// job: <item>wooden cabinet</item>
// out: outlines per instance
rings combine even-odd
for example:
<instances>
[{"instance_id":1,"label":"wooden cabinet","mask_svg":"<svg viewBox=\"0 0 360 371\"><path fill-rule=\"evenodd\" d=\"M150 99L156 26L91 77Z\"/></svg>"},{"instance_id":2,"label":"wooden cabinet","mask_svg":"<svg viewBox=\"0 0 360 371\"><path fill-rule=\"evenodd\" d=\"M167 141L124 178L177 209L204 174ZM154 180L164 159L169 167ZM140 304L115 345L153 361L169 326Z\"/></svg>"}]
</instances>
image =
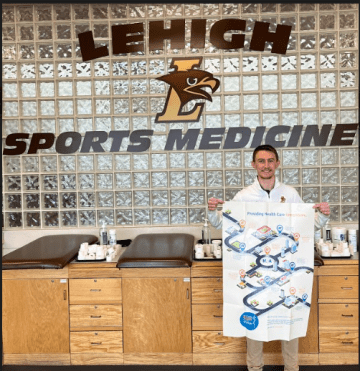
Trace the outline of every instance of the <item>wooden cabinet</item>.
<instances>
[{"instance_id":1,"label":"wooden cabinet","mask_svg":"<svg viewBox=\"0 0 360 371\"><path fill-rule=\"evenodd\" d=\"M193 350L193 364L200 365L237 365L246 364L246 337L238 338L225 337L222 332L223 326L223 294L222 263L217 260L212 262L193 262L191 274L192 284L192 328Z\"/></svg>"},{"instance_id":2,"label":"wooden cabinet","mask_svg":"<svg viewBox=\"0 0 360 371\"><path fill-rule=\"evenodd\" d=\"M199 278L197 277L192 280L192 299L193 303L200 304L223 303L223 288L222 277L215 277Z\"/></svg>"},{"instance_id":3,"label":"wooden cabinet","mask_svg":"<svg viewBox=\"0 0 360 371\"><path fill-rule=\"evenodd\" d=\"M130 363L134 361L134 354L143 355L143 360L137 359L140 364L148 355L161 353L166 354L187 354L190 362L192 349L191 340L191 319L190 296L190 269L182 268L188 273L183 276L172 276L172 269L168 267L165 271L165 277L139 277L127 278L123 276L122 283L123 297L124 349L124 360L128 359ZM130 268L123 270L123 275L132 273Z\"/></svg>"},{"instance_id":4,"label":"wooden cabinet","mask_svg":"<svg viewBox=\"0 0 360 371\"><path fill-rule=\"evenodd\" d=\"M122 331L87 331L85 332L72 332L70 337L71 345L71 349L73 353L115 353L122 353Z\"/></svg>"},{"instance_id":5,"label":"wooden cabinet","mask_svg":"<svg viewBox=\"0 0 360 371\"><path fill-rule=\"evenodd\" d=\"M101 278L92 279L86 278L88 279L70 279L70 304L98 304L117 303L121 303L121 279Z\"/></svg>"},{"instance_id":6,"label":"wooden cabinet","mask_svg":"<svg viewBox=\"0 0 360 371\"><path fill-rule=\"evenodd\" d=\"M121 329L122 325L122 305L93 305L70 305L70 330L74 331L79 330L88 330L97 329L108 330Z\"/></svg>"},{"instance_id":7,"label":"wooden cabinet","mask_svg":"<svg viewBox=\"0 0 360 371\"><path fill-rule=\"evenodd\" d=\"M83 278L75 279L71 278L69 281L70 321L70 346L71 364L77 365L106 364L123 364L122 316L122 301L121 278Z\"/></svg>"},{"instance_id":8,"label":"wooden cabinet","mask_svg":"<svg viewBox=\"0 0 360 371\"><path fill-rule=\"evenodd\" d=\"M318 293L318 282L317 277L318 271L318 267L315 267L314 272L310 313L308 321L306 336L299 338L299 365L318 364L318 352L319 342L318 338L319 334L318 329L318 307L317 303ZM281 341L271 341L264 344L264 350L265 356L264 358L268 364L282 364L281 345Z\"/></svg>"},{"instance_id":9,"label":"wooden cabinet","mask_svg":"<svg viewBox=\"0 0 360 371\"><path fill-rule=\"evenodd\" d=\"M222 266L222 262L194 262L192 269L192 319L193 341L193 356L194 364L246 364L246 338L231 338L222 336L222 308L223 297ZM300 364L318 364L318 326L317 319L318 315L317 306L317 297L318 293L316 276L315 274L312 296L312 303L308 326L307 336L299 339L299 360ZM264 360L266 364L282 364L281 341L264 342ZM214 353L210 358L208 353Z\"/></svg>"},{"instance_id":10,"label":"wooden cabinet","mask_svg":"<svg viewBox=\"0 0 360 371\"><path fill-rule=\"evenodd\" d=\"M192 330L222 330L223 314L223 304L206 304L208 305L200 304L196 304L192 303Z\"/></svg>"},{"instance_id":11,"label":"wooden cabinet","mask_svg":"<svg viewBox=\"0 0 360 371\"><path fill-rule=\"evenodd\" d=\"M175 268L117 269L115 263L72 263L60 270L13 270L3 271L2 284L2 300L4 364L39 365L112 365L130 364L217 365L246 365L246 338L223 337L223 302L222 261L193 262L192 268ZM315 268L313 292L307 335L299 341L299 364L358 364L358 260L327 259L324 266ZM264 364L283 364L280 341L264 343Z\"/></svg>"},{"instance_id":12,"label":"wooden cabinet","mask_svg":"<svg viewBox=\"0 0 360 371\"><path fill-rule=\"evenodd\" d=\"M4 279L4 272L2 284L2 321L4 362L9 363L33 364L42 359L46 364L69 364L69 325L68 302L68 280L60 278L32 279Z\"/></svg>"},{"instance_id":13,"label":"wooden cabinet","mask_svg":"<svg viewBox=\"0 0 360 371\"><path fill-rule=\"evenodd\" d=\"M328 263L319 270L319 333L319 364L358 364L358 266L354 265L348 266L326 261Z\"/></svg>"}]
</instances>

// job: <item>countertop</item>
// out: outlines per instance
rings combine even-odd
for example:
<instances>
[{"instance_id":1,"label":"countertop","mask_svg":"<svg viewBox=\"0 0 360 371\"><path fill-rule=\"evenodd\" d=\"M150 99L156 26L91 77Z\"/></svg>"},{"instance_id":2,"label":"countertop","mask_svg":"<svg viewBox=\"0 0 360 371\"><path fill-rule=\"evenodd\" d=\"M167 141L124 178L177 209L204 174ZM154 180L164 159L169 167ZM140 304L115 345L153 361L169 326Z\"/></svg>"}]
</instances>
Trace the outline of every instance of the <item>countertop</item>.
<instances>
[{"instance_id":1,"label":"countertop","mask_svg":"<svg viewBox=\"0 0 360 371\"><path fill-rule=\"evenodd\" d=\"M345 257L327 258L323 257L324 265L345 265L343 264L352 265L357 265L359 261L359 252L357 251L352 256L347 258Z\"/></svg>"}]
</instances>

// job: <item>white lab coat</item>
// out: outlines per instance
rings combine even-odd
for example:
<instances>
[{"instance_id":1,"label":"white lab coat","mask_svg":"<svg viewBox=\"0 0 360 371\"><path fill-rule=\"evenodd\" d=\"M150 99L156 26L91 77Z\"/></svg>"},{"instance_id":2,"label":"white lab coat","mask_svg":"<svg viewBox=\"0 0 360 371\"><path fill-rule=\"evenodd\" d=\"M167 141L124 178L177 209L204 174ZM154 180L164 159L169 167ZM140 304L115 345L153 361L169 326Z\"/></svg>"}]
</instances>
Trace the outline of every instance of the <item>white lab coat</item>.
<instances>
[{"instance_id":1,"label":"white lab coat","mask_svg":"<svg viewBox=\"0 0 360 371\"><path fill-rule=\"evenodd\" d=\"M251 185L238 192L233 199L234 201L251 202L273 202L280 203L278 202L295 203L303 203L303 202L297 191L293 187L280 183L276 178L274 187L269 194L261 187L257 177L252 185ZM208 218L210 222L216 229L220 229L222 226L222 211L217 210L212 211L208 210ZM314 227L315 231L321 229L329 219L329 216L325 215L317 211L315 213L315 222Z\"/></svg>"}]
</instances>

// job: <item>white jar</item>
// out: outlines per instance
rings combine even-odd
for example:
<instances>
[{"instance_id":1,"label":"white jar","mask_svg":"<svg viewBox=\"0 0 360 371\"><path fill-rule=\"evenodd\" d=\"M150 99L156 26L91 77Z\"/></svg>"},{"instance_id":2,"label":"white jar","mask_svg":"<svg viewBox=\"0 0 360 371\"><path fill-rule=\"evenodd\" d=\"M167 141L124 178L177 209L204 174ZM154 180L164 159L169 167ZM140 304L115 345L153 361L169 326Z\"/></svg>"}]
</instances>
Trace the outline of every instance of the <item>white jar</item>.
<instances>
[{"instance_id":1,"label":"white jar","mask_svg":"<svg viewBox=\"0 0 360 371\"><path fill-rule=\"evenodd\" d=\"M340 244L340 242L345 242L346 236L346 228L340 227L333 227L331 231L332 241L335 247L336 246Z\"/></svg>"}]
</instances>

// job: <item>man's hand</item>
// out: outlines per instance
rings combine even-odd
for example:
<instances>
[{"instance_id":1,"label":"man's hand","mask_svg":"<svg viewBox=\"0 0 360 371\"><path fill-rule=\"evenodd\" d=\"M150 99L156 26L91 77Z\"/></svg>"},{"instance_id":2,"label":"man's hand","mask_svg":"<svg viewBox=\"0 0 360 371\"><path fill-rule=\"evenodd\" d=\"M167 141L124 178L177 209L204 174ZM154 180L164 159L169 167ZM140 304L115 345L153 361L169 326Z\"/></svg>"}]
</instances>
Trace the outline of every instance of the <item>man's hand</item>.
<instances>
[{"instance_id":1,"label":"man's hand","mask_svg":"<svg viewBox=\"0 0 360 371\"><path fill-rule=\"evenodd\" d=\"M330 207L328 203L326 202L322 202L324 203L315 204L313 207L313 208L318 210L319 211L323 214L326 215L330 215Z\"/></svg>"},{"instance_id":2,"label":"man's hand","mask_svg":"<svg viewBox=\"0 0 360 371\"><path fill-rule=\"evenodd\" d=\"M214 199L213 197L208 200L208 209L211 211L216 210L218 204L223 204L224 202L223 200L215 198Z\"/></svg>"}]
</instances>

